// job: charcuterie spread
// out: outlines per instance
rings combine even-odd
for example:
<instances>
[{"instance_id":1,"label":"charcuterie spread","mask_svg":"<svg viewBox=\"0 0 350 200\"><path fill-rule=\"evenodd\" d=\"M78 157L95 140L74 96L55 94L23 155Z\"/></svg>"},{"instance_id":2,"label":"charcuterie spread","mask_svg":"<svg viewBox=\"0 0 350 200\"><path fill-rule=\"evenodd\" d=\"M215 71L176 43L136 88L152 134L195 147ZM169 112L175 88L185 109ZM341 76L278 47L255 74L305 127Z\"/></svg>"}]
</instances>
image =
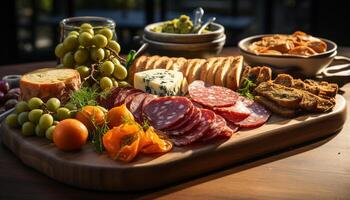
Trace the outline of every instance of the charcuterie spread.
<instances>
[{"instance_id":1,"label":"charcuterie spread","mask_svg":"<svg viewBox=\"0 0 350 200\"><path fill-rule=\"evenodd\" d=\"M96 28L86 22L77 27L79 31L71 31L56 48L55 52L60 61L59 67L40 69L23 75L20 81L21 99L15 106L15 111L6 118L7 125L13 128L21 129L23 136L34 136L45 137L53 142L57 148L67 153L80 150L85 143L91 142L97 153L106 153L110 158L123 162L132 162L135 158L144 154L164 154L172 150L175 145L179 148L195 144L204 146L210 143L222 143L241 130L253 129L262 126L275 114L285 117L292 117L309 112L328 112L336 105L335 96L338 91L338 86L332 83L315 81L310 79L303 80L295 78L287 74L279 74L273 77L271 68L267 66L245 66L242 56L199 58L190 59L179 57L136 55L134 50L126 58L119 56L120 46L113 38L113 31L104 26ZM258 53L313 55L324 51L326 47L322 41L300 32L296 32L291 36L275 35L253 43L250 47L251 51ZM188 33L192 27L192 23L185 15L165 24L154 31L165 32Z\"/></svg>"}]
</instances>

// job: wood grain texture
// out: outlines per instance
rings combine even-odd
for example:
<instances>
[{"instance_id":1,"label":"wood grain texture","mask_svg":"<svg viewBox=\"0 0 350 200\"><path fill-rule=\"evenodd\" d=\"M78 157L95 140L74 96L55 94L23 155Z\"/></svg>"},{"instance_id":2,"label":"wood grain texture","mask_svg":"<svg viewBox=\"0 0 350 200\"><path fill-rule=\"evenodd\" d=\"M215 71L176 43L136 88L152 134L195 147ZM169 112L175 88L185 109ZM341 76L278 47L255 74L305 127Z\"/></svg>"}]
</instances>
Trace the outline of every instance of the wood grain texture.
<instances>
[{"instance_id":1,"label":"wood grain texture","mask_svg":"<svg viewBox=\"0 0 350 200\"><path fill-rule=\"evenodd\" d=\"M200 144L179 148L174 148L172 152L158 156L138 156L136 160L130 163L123 163L112 160L104 154L97 154L91 145L86 145L81 151L73 152L63 152L59 150L50 142L44 138L22 136L19 130L9 128L4 122L2 126L2 141L25 164L47 175L52 178L67 184L86 189L117 191L130 191L152 189L161 187L215 170L269 153L332 134L341 128L346 119L346 100L339 94L336 98L336 106L332 112L321 114L313 114L301 116L294 119L289 119L272 116L266 125L253 129L242 129L226 141L220 141L209 144Z\"/></svg>"}]
</instances>

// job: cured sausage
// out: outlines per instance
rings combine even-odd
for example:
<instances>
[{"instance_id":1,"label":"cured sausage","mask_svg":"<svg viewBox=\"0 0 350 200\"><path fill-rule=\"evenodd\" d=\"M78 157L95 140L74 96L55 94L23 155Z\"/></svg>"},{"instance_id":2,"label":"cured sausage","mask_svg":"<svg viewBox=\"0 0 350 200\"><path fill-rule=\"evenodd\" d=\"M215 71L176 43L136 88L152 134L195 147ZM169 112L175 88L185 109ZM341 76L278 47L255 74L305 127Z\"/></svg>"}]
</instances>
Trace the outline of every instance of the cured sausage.
<instances>
[{"instance_id":1,"label":"cured sausage","mask_svg":"<svg viewBox=\"0 0 350 200\"><path fill-rule=\"evenodd\" d=\"M210 125L213 121L215 118L215 114L213 111L205 109L201 109L201 115L200 122L192 129L185 134L180 136L174 137L173 136L173 141L175 145L180 146L187 145L192 143L200 139L210 127Z\"/></svg>"},{"instance_id":2,"label":"cured sausage","mask_svg":"<svg viewBox=\"0 0 350 200\"><path fill-rule=\"evenodd\" d=\"M159 130L163 130L172 126L182 120L184 116L188 113L193 106L191 102L188 98L184 97L160 97L156 98L150 102L144 107L143 111L145 115L150 122L152 126Z\"/></svg>"},{"instance_id":3,"label":"cured sausage","mask_svg":"<svg viewBox=\"0 0 350 200\"><path fill-rule=\"evenodd\" d=\"M247 107L244 102L243 102L239 100L235 103L235 105L228 107L214 107L213 110L218 114L222 116L227 120L231 122L238 122L243 120L248 117L251 113L251 112ZM241 99L240 97L239 99Z\"/></svg>"},{"instance_id":4,"label":"cured sausage","mask_svg":"<svg viewBox=\"0 0 350 200\"><path fill-rule=\"evenodd\" d=\"M251 112L251 113L248 117L241 121L235 123L235 125L238 125L239 127L250 128L257 127L262 125L267 121L271 114L272 113L263 107L263 106L258 103L255 102L248 107L248 108Z\"/></svg>"},{"instance_id":5,"label":"cured sausage","mask_svg":"<svg viewBox=\"0 0 350 200\"><path fill-rule=\"evenodd\" d=\"M198 80L196 80L189 85L188 90L190 96L192 100L198 103L208 107L225 107L234 105L239 96L239 94L229 89L224 87L207 84L202 81Z\"/></svg>"},{"instance_id":6,"label":"cured sausage","mask_svg":"<svg viewBox=\"0 0 350 200\"><path fill-rule=\"evenodd\" d=\"M193 108L195 109L194 114L187 122L188 123L184 124L182 128L174 129L175 130L166 131L166 135L167 134L171 136L181 135L184 134L189 131L199 123L202 118L202 113L200 108Z\"/></svg>"}]
</instances>

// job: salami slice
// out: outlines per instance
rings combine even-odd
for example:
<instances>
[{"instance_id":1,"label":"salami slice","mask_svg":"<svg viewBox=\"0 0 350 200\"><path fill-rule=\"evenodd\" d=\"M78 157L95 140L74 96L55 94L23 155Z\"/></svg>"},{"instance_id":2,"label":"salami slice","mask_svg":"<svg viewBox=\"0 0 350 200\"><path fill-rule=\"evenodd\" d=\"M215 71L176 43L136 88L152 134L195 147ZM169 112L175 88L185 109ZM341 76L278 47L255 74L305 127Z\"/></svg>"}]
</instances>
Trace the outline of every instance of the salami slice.
<instances>
[{"instance_id":1,"label":"salami slice","mask_svg":"<svg viewBox=\"0 0 350 200\"><path fill-rule=\"evenodd\" d=\"M100 105L107 109L110 109L114 107L114 103L116 98L118 97L119 93L122 88L120 87L114 87L116 88L112 88L106 97L99 96L98 101L99 105Z\"/></svg>"},{"instance_id":2,"label":"salami slice","mask_svg":"<svg viewBox=\"0 0 350 200\"><path fill-rule=\"evenodd\" d=\"M218 137L230 138L232 135L232 134L236 132L239 128L238 126L225 126L222 130L217 136Z\"/></svg>"},{"instance_id":3,"label":"salami slice","mask_svg":"<svg viewBox=\"0 0 350 200\"><path fill-rule=\"evenodd\" d=\"M134 93L133 93L129 95L125 98L125 103L127 108L130 109L130 104L134 98L136 96L140 94L144 94L144 92L136 92Z\"/></svg>"},{"instance_id":4,"label":"salami slice","mask_svg":"<svg viewBox=\"0 0 350 200\"><path fill-rule=\"evenodd\" d=\"M183 127L169 131L166 131L166 135L167 134L171 136L174 136L181 135L189 131L198 124L199 124L202 116L202 113L200 108L195 108L194 113L194 115L188 120L186 124L183 125Z\"/></svg>"},{"instance_id":5,"label":"salami slice","mask_svg":"<svg viewBox=\"0 0 350 200\"><path fill-rule=\"evenodd\" d=\"M145 99L147 95L146 93L137 93L137 94L133 96L133 98L130 103L129 108L130 111L133 115L136 121L140 123L143 121L142 116L142 108L143 102Z\"/></svg>"},{"instance_id":6,"label":"salami slice","mask_svg":"<svg viewBox=\"0 0 350 200\"><path fill-rule=\"evenodd\" d=\"M161 130L163 130L172 126L177 123L184 118L184 117L193 106L191 102L188 98L184 97L160 97L153 100L147 104L144 108L143 112L154 128Z\"/></svg>"},{"instance_id":7,"label":"salami slice","mask_svg":"<svg viewBox=\"0 0 350 200\"><path fill-rule=\"evenodd\" d=\"M176 130L181 128L191 120L196 113L197 112L198 112L194 106L192 106L192 107L182 120L178 123L173 126L168 128L166 131Z\"/></svg>"},{"instance_id":8,"label":"salami slice","mask_svg":"<svg viewBox=\"0 0 350 200\"><path fill-rule=\"evenodd\" d=\"M215 114L213 111L205 109L201 109L201 118L199 123L191 130L187 133L183 135L175 137L173 137L173 141L175 145L180 146L187 145L192 143L200 139L210 127L210 125L215 118Z\"/></svg>"},{"instance_id":9,"label":"salami slice","mask_svg":"<svg viewBox=\"0 0 350 200\"><path fill-rule=\"evenodd\" d=\"M231 122L238 122L243 120L248 117L251 113L251 112L247 107L244 102L243 102L239 99L238 99L235 105L228 107L214 107L213 110L218 114L222 116L227 120Z\"/></svg>"},{"instance_id":10,"label":"salami slice","mask_svg":"<svg viewBox=\"0 0 350 200\"><path fill-rule=\"evenodd\" d=\"M229 89L224 87L207 84L202 81L198 80L196 80L189 85L188 90L189 94L193 101L194 101L208 107L225 107L234 105L239 96L239 94Z\"/></svg>"},{"instance_id":11,"label":"salami slice","mask_svg":"<svg viewBox=\"0 0 350 200\"><path fill-rule=\"evenodd\" d=\"M121 104L125 103L125 101L126 97L127 97L131 94L138 92L144 92L142 91L141 90L129 87L126 87L122 89L119 93L119 94L114 103L116 104L113 106L118 106L123 105Z\"/></svg>"},{"instance_id":12,"label":"salami slice","mask_svg":"<svg viewBox=\"0 0 350 200\"><path fill-rule=\"evenodd\" d=\"M235 123L237 125L240 127L249 128L257 127L262 125L263 124L267 121L271 114L271 112L266 109L261 105L255 102L250 106L247 108L251 110L251 114L245 119L239 122Z\"/></svg>"},{"instance_id":13,"label":"salami slice","mask_svg":"<svg viewBox=\"0 0 350 200\"><path fill-rule=\"evenodd\" d=\"M226 126L226 122L224 118L219 115L216 115L214 120L209 129L201 139L200 141L205 142L213 139L219 135L224 129Z\"/></svg>"}]
</instances>

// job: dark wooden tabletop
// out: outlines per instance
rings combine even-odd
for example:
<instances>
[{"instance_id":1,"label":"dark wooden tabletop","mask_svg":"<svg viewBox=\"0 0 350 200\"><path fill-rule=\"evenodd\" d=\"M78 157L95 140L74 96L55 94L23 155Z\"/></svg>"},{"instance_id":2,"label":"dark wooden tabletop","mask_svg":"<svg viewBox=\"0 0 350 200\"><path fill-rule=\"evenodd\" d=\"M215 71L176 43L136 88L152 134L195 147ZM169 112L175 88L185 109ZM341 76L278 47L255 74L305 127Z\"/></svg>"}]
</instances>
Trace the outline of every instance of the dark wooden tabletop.
<instances>
[{"instance_id":1,"label":"dark wooden tabletop","mask_svg":"<svg viewBox=\"0 0 350 200\"><path fill-rule=\"evenodd\" d=\"M343 129L328 138L299 146L238 165L225 168L216 172L168 187L152 191L147 191L136 193L99 192L80 189L65 185L49 178L42 174L22 164L7 148L0 144L0 199L61 199L164 199L350 199L350 121L348 117ZM43 63L22 64L7 66L0 66L0 77L9 74L20 74L38 68L53 66L55 62L41 62ZM347 111L349 116L350 94L350 77L334 77L326 80L336 82L340 85L342 94L347 100ZM235 55L239 52L234 48L224 49L223 55ZM340 48L338 54L350 57L350 48Z\"/></svg>"}]
</instances>

